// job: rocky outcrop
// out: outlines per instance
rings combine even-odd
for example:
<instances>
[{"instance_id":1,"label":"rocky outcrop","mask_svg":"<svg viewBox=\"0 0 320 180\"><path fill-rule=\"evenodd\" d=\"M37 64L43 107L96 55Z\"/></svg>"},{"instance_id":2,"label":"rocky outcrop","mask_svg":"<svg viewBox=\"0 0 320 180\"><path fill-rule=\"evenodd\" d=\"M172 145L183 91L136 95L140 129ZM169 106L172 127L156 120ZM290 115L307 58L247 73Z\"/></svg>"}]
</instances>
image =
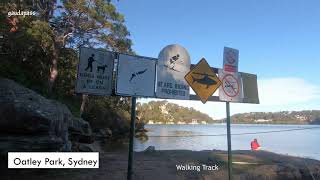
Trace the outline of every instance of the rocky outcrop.
<instances>
[{"instance_id":1,"label":"rocky outcrop","mask_svg":"<svg viewBox=\"0 0 320 180\"><path fill-rule=\"evenodd\" d=\"M35 92L18 84L11 80L3 78L0 78L0 152L15 151L71 151L71 144L68 135L68 125L71 124L73 116L66 106L56 101L47 99L41 96Z\"/></svg>"},{"instance_id":2,"label":"rocky outcrop","mask_svg":"<svg viewBox=\"0 0 320 180\"><path fill-rule=\"evenodd\" d=\"M142 122L140 122L139 118L136 118L135 131L135 137L141 141L145 141L144 142L148 140L148 137L146 133L147 131L144 126L146 125Z\"/></svg>"},{"instance_id":3,"label":"rocky outcrop","mask_svg":"<svg viewBox=\"0 0 320 180\"><path fill-rule=\"evenodd\" d=\"M92 133L92 131L89 123L86 121L80 118L73 117L71 121L67 121L70 123L68 124L69 136L70 140L73 141L83 143L92 143L94 140Z\"/></svg>"},{"instance_id":4,"label":"rocky outcrop","mask_svg":"<svg viewBox=\"0 0 320 180\"><path fill-rule=\"evenodd\" d=\"M140 121L137 117L136 119L135 130L137 132L147 132L147 130L145 128L145 123L141 122Z\"/></svg>"},{"instance_id":5,"label":"rocky outcrop","mask_svg":"<svg viewBox=\"0 0 320 180\"><path fill-rule=\"evenodd\" d=\"M107 123L106 126L96 126L95 133L93 133L89 122L82 119L74 117L66 106L54 100L50 100L23 86L11 80L0 77L0 152L17 151L94 151L98 145L92 146L91 144L96 140L103 142L107 140L118 140L122 138L127 138L129 133L129 124L123 116L115 113L105 112L104 116ZM148 138L145 132L144 125L137 119L135 136L141 140L146 141Z\"/></svg>"},{"instance_id":6,"label":"rocky outcrop","mask_svg":"<svg viewBox=\"0 0 320 180\"><path fill-rule=\"evenodd\" d=\"M104 128L102 129L98 129L96 133L94 133L94 135L95 139L100 140L104 140L112 137L112 130L109 128Z\"/></svg>"},{"instance_id":7,"label":"rocky outcrop","mask_svg":"<svg viewBox=\"0 0 320 180\"><path fill-rule=\"evenodd\" d=\"M149 146L143 151L146 153L152 153L156 151L154 146Z\"/></svg>"},{"instance_id":8,"label":"rocky outcrop","mask_svg":"<svg viewBox=\"0 0 320 180\"><path fill-rule=\"evenodd\" d=\"M81 152L91 152L96 151L91 145L91 143L93 143L95 139L93 134L89 123L83 119L74 117L71 122L70 120L69 123L69 138L72 142L72 151Z\"/></svg>"}]
</instances>

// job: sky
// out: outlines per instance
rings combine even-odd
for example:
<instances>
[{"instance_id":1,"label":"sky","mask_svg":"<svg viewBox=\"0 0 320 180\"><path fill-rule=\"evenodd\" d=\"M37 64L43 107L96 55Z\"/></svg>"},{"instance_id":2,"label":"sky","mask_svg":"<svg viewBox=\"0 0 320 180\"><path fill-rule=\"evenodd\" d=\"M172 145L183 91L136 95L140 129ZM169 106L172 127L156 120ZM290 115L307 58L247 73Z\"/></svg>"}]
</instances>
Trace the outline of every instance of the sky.
<instances>
[{"instance_id":1,"label":"sky","mask_svg":"<svg viewBox=\"0 0 320 180\"><path fill-rule=\"evenodd\" d=\"M270 0L266 1L250 0L226 0L222 1L204 0L193 1L183 0L163 0L159 1L141 0L122 0L114 2L119 11L125 16L127 29L131 32L131 38L134 44L132 49L139 55L157 58L161 49L170 44L179 44L187 49L191 58L191 63L196 64L201 58L205 58L212 67L222 68L224 46L231 47L239 50L239 71L248 73L257 74L260 104L249 104L231 103L231 114L249 112L269 112L320 109L320 10L320 0ZM213 119L225 118L225 103L217 102L208 102L204 104L194 101L168 100L180 105L194 108L210 115ZM154 99L140 99L139 102L147 102Z\"/></svg>"}]
</instances>

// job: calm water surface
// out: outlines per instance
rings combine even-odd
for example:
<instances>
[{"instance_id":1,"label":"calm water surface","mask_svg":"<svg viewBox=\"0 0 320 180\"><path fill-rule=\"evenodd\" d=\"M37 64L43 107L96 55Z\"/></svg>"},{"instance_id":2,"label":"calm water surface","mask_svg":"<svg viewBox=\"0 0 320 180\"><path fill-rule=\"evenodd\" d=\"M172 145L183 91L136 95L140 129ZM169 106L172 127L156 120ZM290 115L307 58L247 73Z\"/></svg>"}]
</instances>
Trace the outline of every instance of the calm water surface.
<instances>
[{"instance_id":1,"label":"calm water surface","mask_svg":"<svg viewBox=\"0 0 320 180\"><path fill-rule=\"evenodd\" d=\"M317 127L314 129L310 129L295 131L277 132L261 134L232 135L232 150L250 150L250 143L252 139L256 138L264 150L278 153L311 158L320 160L320 125L231 125L231 132L233 134L272 131L286 130L291 129ZM214 149L221 150L227 150L226 124L216 124L214 125L146 125L146 127L149 131L147 136L179 136L202 135L215 135L219 134L219 136L206 136L184 137L151 137L146 141L135 140L135 151L141 151L145 149L149 146L154 146L158 150L169 150L184 149L200 151L201 150L210 150Z\"/></svg>"}]
</instances>

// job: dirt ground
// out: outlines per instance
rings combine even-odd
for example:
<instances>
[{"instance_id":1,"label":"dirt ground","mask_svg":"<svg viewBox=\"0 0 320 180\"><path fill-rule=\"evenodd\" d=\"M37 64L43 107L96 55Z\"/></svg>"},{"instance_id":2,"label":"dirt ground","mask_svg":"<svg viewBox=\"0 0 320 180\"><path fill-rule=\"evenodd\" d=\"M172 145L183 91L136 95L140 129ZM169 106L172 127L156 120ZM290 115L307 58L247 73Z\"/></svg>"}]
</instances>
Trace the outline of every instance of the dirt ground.
<instances>
[{"instance_id":1,"label":"dirt ground","mask_svg":"<svg viewBox=\"0 0 320 180\"><path fill-rule=\"evenodd\" d=\"M199 151L177 150L167 150L169 151L137 152L134 153L134 170L133 179L138 180L219 180L228 179L227 162L227 152L223 151ZM320 179L320 161L276 154L264 151L255 152L249 151L233 151L233 175L235 180L239 179L244 180L275 180L298 179L307 180ZM1 179L17 179L21 180L25 179L66 180L70 180L74 179L81 180L125 180L127 171L127 153L100 153L100 169L13 169L1 168ZM181 165L200 166L202 170L177 170L176 165ZM217 166L216 170L208 170L203 169L203 164L207 166Z\"/></svg>"}]
</instances>

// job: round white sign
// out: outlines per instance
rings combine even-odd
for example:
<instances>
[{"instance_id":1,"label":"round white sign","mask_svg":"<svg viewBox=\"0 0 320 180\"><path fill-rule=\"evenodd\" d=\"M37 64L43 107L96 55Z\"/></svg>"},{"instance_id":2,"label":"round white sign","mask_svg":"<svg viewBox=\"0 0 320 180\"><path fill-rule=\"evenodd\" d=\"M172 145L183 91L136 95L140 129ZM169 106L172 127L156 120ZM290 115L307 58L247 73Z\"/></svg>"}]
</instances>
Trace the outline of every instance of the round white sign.
<instances>
[{"instance_id":1,"label":"round white sign","mask_svg":"<svg viewBox=\"0 0 320 180\"><path fill-rule=\"evenodd\" d=\"M157 72L157 82L156 95L158 98L179 99L189 99L189 84L185 81L184 77L190 70L190 57L186 49L179 45L173 44L174 45L169 45L162 49L158 57Z\"/></svg>"}]
</instances>

